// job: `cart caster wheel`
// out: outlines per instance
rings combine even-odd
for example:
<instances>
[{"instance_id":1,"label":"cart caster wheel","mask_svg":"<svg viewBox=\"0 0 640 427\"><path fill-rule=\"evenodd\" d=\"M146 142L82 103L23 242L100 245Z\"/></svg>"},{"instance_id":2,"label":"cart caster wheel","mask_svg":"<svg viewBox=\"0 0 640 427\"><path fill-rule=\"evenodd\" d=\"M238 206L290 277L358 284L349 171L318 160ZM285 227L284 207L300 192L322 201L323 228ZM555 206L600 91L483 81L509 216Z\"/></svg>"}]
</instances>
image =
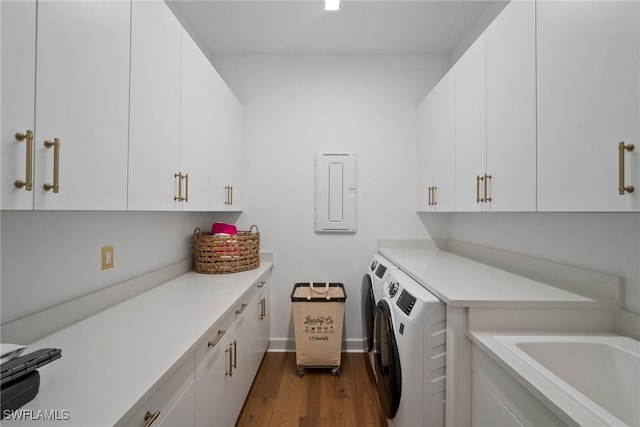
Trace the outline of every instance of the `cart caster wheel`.
<instances>
[{"instance_id":1,"label":"cart caster wheel","mask_svg":"<svg viewBox=\"0 0 640 427\"><path fill-rule=\"evenodd\" d=\"M338 368L333 368L332 371L333 376L339 376L340 374L340 369Z\"/></svg>"},{"instance_id":2,"label":"cart caster wheel","mask_svg":"<svg viewBox=\"0 0 640 427\"><path fill-rule=\"evenodd\" d=\"M302 377L304 374L304 368L302 367L298 367L298 373L299 377Z\"/></svg>"}]
</instances>

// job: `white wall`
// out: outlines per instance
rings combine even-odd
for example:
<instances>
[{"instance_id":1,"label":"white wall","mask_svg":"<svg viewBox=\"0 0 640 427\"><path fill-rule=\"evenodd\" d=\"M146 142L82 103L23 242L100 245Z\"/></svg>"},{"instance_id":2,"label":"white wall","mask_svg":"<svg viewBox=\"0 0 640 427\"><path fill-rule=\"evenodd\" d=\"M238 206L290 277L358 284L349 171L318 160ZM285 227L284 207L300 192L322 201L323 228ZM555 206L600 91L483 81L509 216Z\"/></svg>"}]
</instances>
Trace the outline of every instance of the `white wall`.
<instances>
[{"instance_id":1,"label":"white wall","mask_svg":"<svg viewBox=\"0 0 640 427\"><path fill-rule=\"evenodd\" d=\"M458 213L451 214L448 234L451 239L472 243L615 275L625 278L626 309L640 315L640 213ZM427 222L429 215L420 214Z\"/></svg>"},{"instance_id":2,"label":"white wall","mask_svg":"<svg viewBox=\"0 0 640 427\"><path fill-rule=\"evenodd\" d=\"M273 250L277 256L272 278L272 337L277 347L293 336L290 295L294 282L331 281L344 283L347 292L345 336L351 348L361 349L362 335L360 297L361 280L371 256L377 252L377 238L429 238L415 211L415 171L416 105L448 68L447 57L397 56L225 56L214 58L214 65L245 105L245 183L248 190L246 208L239 222L244 228L254 223L260 227L263 250ZM348 152L358 154L358 233L351 235L318 235L313 232L313 155L318 152Z\"/></svg>"},{"instance_id":3,"label":"white wall","mask_svg":"<svg viewBox=\"0 0 640 427\"><path fill-rule=\"evenodd\" d=\"M21 317L186 259L191 256L191 238L195 227L209 228L214 220L236 221L237 214L222 214L175 212L61 212L3 211L1 226L1 315L2 323ZM101 246L114 245L114 268L101 271Z\"/></svg>"}]
</instances>

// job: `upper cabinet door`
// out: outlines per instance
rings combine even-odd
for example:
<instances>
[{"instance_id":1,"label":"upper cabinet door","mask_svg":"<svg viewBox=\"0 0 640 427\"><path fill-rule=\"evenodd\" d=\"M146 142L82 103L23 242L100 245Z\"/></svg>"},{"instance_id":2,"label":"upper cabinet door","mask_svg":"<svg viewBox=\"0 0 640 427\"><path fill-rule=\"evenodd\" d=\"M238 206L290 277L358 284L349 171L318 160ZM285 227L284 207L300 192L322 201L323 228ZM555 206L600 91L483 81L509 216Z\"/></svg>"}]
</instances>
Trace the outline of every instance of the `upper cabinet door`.
<instances>
[{"instance_id":1,"label":"upper cabinet door","mask_svg":"<svg viewBox=\"0 0 640 427\"><path fill-rule=\"evenodd\" d=\"M181 204L176 200L178 179L174 175L179 172L181 45L182 27L173 14L162 0L153 1L134 1L132 5L131 48L131 70L129 143L128 210L178 210Z\"/></svg>"},{"instance_id":2,"label":"upper cabinet door","mask_svg":"<svg viewBox=\"0 0 640 427\"><path fill-rule=\"evenodd\" d=\"M640 111L639 98L640 62L639 3L635 1L537 1L538 161L538 211L640 211ZM622 162L624 166L623 184L635 186L635 192L619 194L620 178ZM635 152L619 151L619 142L635 145Z\"/></svg>"},{"instance_id":3,"label":"upper cabinet door","mask_svg":"<svg viewBox=\"0 0 640 427\"><path fill-rule=\"evenodd\" d=\"M243 128L244 124L243 107L218 73L212 69L212 94L213 110L210 145L211 147L209 168L210 172L210 197L209 201L210 209L214 211L232 210L237 211L242 210L242 172Z\"/></svg>"},{"instance_id":4,"label":"upper cabinet door","mask_svg":"<svg viewBox=\"0 0 640 427\"><path fill-rule=\"evenodd\" d=\"M452 69L441 79L418 107L418 136L417 169L418 178L417 187L417 201L418 211L453 211L455 207L455 73Z\"/></svg>"},{"instance_id":5,"label":"upper cabinet door","mask_svg":"<svg viewBox=\"0 0 640 427\"><path fill-rule=\"evenodd\" d=\"M456 211L473 211L484 210L485 204L478 201L484 193L484 180L481 185L478 177L484 177L486 168L486 35L484 32L470 47L454 66L456 83L455 88L455 130L456 140L455 144L456 160Z\"/></svg>"},{"instance_id":6,"label":"upper cabinet door","mask_svg":"<svg viewBox=\"0 0 640 427\"><path fill-rule=\"evenodd\" d=\"M2 164L0 170L2 187L0 191L2 196L1 209L12 209L29 210L33 208L33 185L29 185L29 190L23 185L16 186L15 181L32 182L33 159L27 167L27 139L21 141L16 138L16 133L21 133L26 135L27 131L33 132L35 128L34 113L35 109L36 1L1 1L0 5L1 11L1 53L2 57L1 84L1 137L0 144Z\"/></svg>"},{"instance_id":7,"label":"upper cabinet door","mask_svg":"<svg viewBox=\"0 0 640 427\"><path fill-rule=\"evenodd\" d=\"M130 19L131 2L127 1L88 1L58 2L42 1L38 3L37 28L36 121L34 148L35 160L34 209L73 210L127 210L127 165L129 85ZM59 174L59 192L45 191L43 183L54 184L55 171ZM45 148L45 141L55 141L56 137L60 141L59 156L54 155L55 147Z\"/></svg>"},{"instance_id":8,"label":"upper cabinet door","mask_svg":"<svg viewBox=\"0 0 640 427\"><path fill-rule=\"evenodd\" d=\"M486 30L486 76L487 80L486 109L486 152L487 162L486 173L491 176L488 185L491 201L486 203L487 210L498 211L536 211L536 123L535 2L528 0L512 0Z\"/></svg>"},{"instance_id":9,"label":"upper cabinet door","mask_svg":"<svg viewBox=\"0 0 640 427\"><path fill-rule=\"evenodd\" d=\"M182 62L181 85L180 120L180 172L189 177L184 179L183 193L188 198L183 205L182 209L192 211L207 211L209 202L209 159L210 151L209 146L213 106L210 94L210 90L212 66L208 60L187 32L183 28L182 35Z\"/></svg>"}]
</instances>

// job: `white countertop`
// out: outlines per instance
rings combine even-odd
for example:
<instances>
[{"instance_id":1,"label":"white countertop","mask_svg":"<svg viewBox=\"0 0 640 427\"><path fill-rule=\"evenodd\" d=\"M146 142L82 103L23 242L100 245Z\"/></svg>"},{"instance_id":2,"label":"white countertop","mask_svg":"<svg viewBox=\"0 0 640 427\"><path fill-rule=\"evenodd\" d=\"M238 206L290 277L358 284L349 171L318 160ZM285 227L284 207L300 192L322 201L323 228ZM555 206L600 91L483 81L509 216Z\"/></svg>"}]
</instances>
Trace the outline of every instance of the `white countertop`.
<instances>
[{"instance_id":1,"label":"white countertop","mask_svg":"<svg viewBox=\"0 0 640 427\"><path fill-rule=\"evenodd\" d=\"M30 410L69 411L69 421L58 421L59 425L96 426L113 426L134 406L145 393L154 391L186 357L208 330L228 313L262 274L271 269L273 263L262 261L259 268L234 274L209 275L190 272L31 344L24 353L47 347L62 348L62 358L39 369L41 377L40 390L36 398L19 409ZM25 425L29 422L4 419L2 426ZM55 422L32 421L34 425L55 425Z\"/></svg>"},{"instance_id":2,"label":"white countertop","mask_svg":"<svg viewBox=\"0 0 640 427\"><path fill-rule=\"evenodd\" d=\"M498 269L439 249L388 249L382 248L378 251L444 302L454 307L509 307L514 308L535 307L558 308L583 307L616 308L620 303L615 300L595 299Z\"/></svg>"}]
</instances>

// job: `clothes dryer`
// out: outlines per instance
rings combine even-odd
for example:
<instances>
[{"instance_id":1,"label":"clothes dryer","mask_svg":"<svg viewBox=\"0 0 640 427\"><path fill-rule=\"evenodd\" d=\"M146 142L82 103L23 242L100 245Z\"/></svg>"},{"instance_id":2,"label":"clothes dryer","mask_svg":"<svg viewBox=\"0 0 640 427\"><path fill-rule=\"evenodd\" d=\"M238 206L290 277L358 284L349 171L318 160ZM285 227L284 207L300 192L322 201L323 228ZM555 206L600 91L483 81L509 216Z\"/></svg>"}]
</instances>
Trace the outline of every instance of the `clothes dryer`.
<instances>
[{"instance_id":1,"label":"clothes dryer","mask_svg":"<svg viewBox=\"0 0 640 427\"><path fill-rule=\"evenodd\" d=\"M379 254L374 254L362 279L361 290L363 335L365 340L366 351L369 353L370 365L373 370L373 340L374 314L377 303L382 295L384 283L386 282L390 272L398 268L390 261Z\"/></svg>"},{"instance_id":2,"label":"clothes dryer","mask_svg":"<svg viewBox=\"0 0 640 427\"><path fill-rule=\"evenodd\" d=\"M376 307L374 319L374 367L380 404L390 427L444 426L445 403L446 317L446 305L401 270L395 270L390 273L384 287L382 296Z\"/></svg>"}]
</instances>

